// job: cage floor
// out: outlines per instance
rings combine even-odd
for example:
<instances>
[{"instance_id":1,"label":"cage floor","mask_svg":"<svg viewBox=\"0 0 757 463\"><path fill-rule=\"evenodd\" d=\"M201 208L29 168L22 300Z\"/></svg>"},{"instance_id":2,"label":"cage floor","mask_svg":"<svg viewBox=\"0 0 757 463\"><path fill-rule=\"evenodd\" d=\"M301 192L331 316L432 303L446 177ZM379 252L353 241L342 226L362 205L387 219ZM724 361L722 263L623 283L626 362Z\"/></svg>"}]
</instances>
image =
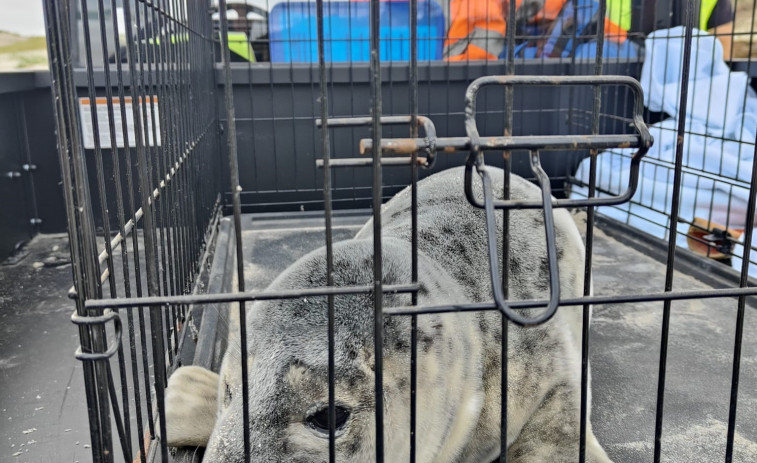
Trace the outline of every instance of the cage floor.
<instances>
[{"instance_id":1,"label":"cage floor","mask_svg":"<svg viewBox=\"0 0 757 463\"><path fill-rule=\"evenodd\" d=\"M682 462L710 462L723 460L725 453L737 303L734 298L673 302L671 312L662 444L663 461ZM599 305L594 308L591 332L590 358L592 375L592 424L597 437L613 460L619 462L653 461L657 385L663 303L655 303ZM246 283L249 289L262 289L297 258L325 243L323 219L306 215L285 217L278 215L262 217L243 216ZM598 295L651 293L664 290L665 264L611 237L598 227L594 249L594 293ZM735 443L734 461L757 462L757 336L757 312L747 306ZM352 215L334 217L334 240L350 239L366 220L366 216ZM704 289L712 287L689 275L676 271L674 290ZM580 230L585 228L582 217L576 216Z\"/></svg>"}]
</instances>

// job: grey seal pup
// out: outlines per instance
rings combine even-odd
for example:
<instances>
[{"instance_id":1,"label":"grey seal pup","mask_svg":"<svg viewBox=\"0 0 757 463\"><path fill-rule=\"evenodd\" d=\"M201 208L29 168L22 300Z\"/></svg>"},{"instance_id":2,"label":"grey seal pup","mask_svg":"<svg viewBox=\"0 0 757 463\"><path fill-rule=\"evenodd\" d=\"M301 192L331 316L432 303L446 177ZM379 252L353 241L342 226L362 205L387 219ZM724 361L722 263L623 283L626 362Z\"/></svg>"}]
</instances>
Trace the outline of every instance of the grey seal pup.
<instances>
[{"instance_id":1,"label":"grey seal pup","mask_svg":"<svg viewBox=\"0 0 757 463\"><path fill-rule=\"evenodd\" d=\"M248 310L249 417L252 453L250 462L328 462L327 303L325 296L304 299L255 302ZM489 463L500 455L501 313L491 311L418 316L417 462ZM581 309L565 306L546 324L523 328L510 324L508 335L508 457L511 462L573 462L578 460L581 346ZM418 219L419 305L432 305L492 300L483 211L470 205L463 194L463 168L454 168L430 176L418 183ZM206 445L205 462L244 462L239 342L232 337L219 375L197 367L180 367L169 380L166 401L169 445ZM335 296L336 456L338 461L375 461L373 296L363 295ZM384 317L384 449L387 462L408 461L410 449L410 316ZM522 210L510 212L509 296L511 300L547 299L549 290L542 210ZM384 285L411 282L411 192L407 187L382 207L383 267ZM584 246L577 227L567 210L554 210L562 297L581 296L583 285ZM334 285L341 286L373 284L372 220L352 239L334 244ZM303 256L274 280L268 289L314 288L327 285L325 247ZM539 188L513 174L510 188L512 199L539 199ZM586 451L588 462L611 462L588 426ZM386 294L384 307L410 305L409 294ZM503 171L489 167L496 196L503 196ZM502 241L502 220L497 220L500 248ZM474 191L481 191L480 180L474 174Z\"/></svg>"}]
</instances>

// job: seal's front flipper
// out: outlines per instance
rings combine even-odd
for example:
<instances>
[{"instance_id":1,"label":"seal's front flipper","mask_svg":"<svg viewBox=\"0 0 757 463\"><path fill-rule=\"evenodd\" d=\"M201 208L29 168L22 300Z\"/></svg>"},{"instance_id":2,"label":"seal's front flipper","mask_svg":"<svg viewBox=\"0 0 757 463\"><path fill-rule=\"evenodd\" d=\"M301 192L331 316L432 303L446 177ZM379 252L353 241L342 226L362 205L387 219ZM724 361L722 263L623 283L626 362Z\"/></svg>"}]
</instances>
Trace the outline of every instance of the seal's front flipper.
<instances>
[{"instance_id":1,"label":"seal's front flipper","mask_svg":"<svg viewBox=\"0 0 757 463\"><path fill-rule=\"evenodd\" d=\"M196 366L186 366L177 369L169 379L165 394L167 444L172 447L189 446L198 446L205 447L216 423L217 403L219 376L209 370Z\"/></svg>"}]
</instances>

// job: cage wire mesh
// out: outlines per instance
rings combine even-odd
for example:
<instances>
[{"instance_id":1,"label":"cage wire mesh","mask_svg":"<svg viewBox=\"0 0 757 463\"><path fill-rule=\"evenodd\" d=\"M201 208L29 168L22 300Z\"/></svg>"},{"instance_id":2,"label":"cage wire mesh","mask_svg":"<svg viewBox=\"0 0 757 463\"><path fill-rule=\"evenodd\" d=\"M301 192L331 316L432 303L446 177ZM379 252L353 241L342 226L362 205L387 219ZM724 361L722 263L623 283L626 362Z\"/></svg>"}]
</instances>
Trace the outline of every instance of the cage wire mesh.
<instances>
[{"instance_id":1,"label":"cage wire mesh","mask_svg":"<svg viewBox=\"0 0 757 463\"><path fill-rule=\"evenodd\" d=\"M588 403L589 305L663 302L659 356L652 460L661 461L668 343L672 301L708 298L738 298L724 459L733 459L746 304L755 291L750 285L756 178L753 166L757 115L750 58L736 59L731 45L754 31L754 10L746 32L710 24L699 2L672 2L567 0L548 16L542 2L405 1L282 1L86 0L44 1L61 167L73 261L75 321L79 328L94 461L198 461L201 451L168 452L164 391L173 368L198 361L183 353L187 345L203 344L196 331L211 307L238 313L242 378L247 378L247 301L323 297L328 299L328 429L330 462L336 459L337 404L334 347L334 298L346 294L372 294L374 319L376 460L385 459L382 381L382 319L392 316L411 317L410 460L423 433L416 433L417 322L425 313L501 311L503 334L512 324L530 324L514 309L583 310L579 461L585 461ZM418 308L417 182L437 170L467 164L467 175L485 175L483 164L503 167L540 185L545 196L538 205L484 198L488 216L507 225L510 215L493 211L541 207L548 222L552 208L579 207L586 210L586 253L584 297L546 301L508 302L507 276L491 266L494 302ZM246 291L242 213L323 210L327 262L327 287L286 291ZM590 295L596 221L625 222L620 234L656 245L667 266L659 290L646 294ZM373 285L353 287L333 287L334 216L339 209L370 208L373 215ZM398 286L382 284L381 204L409 184L412 192L411 280ZM726 278L718 289L673 291L676 260L691 259L685 248L699 256L692 261ZM210 262L235 262L235 285L211 289ZM410 293L411 308L384 308L384 293ZM500 408L500 448L507 448L506 400ZM243 419L243 455L251 455L250 423ZM249 416L248 383L242 380L243 416ZM507 343L502 344L502 367L507 369ZM557 295L557 277L551 276L552 295ZM714 29L716 39L696 29ZM218 225L224 212L234 220ZM516 251L505 247L501 260Z\"/></svg>"},{"instance_id":2,"label":"cage wire mesh","mask_svg":"<svg viewBox=\"0 0 757 463\"><path fill-rule=\"evenodd\" d=\"M210 224L217 219L220 202L219 133L215 97L213 34L207 15L209 4L168 0L152 2L91 1L72 2L44 2L59 151L73 261L75 284L69 294L77 303L73 320L79 327L82 343L76 357L83 360L93 455L96 461L145 461L152 436L165 433L162 394L170 365L175 362L188 309L183 303L162 309L87 309L84 302L105 297L118 298L186 294L198 289L195 283L209 239ZM107 359L117 353L114 365Z\"/></svg>"}]
</instances>

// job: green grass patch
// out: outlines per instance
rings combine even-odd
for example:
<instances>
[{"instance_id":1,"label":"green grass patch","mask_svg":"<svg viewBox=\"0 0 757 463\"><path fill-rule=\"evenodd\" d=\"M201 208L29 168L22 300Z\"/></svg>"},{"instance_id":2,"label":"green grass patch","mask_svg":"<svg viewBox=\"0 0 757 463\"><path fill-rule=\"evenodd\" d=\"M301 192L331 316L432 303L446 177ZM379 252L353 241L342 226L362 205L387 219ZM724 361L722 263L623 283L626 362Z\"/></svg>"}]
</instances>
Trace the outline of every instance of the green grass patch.
<instances>
[{"instance_id":1,"label":"green grass patch","mask_svg":"<svg viewBox=\"0 0 757 463\"><path fill-rule=\"evenodd\" d=\"M13 43L5 46L0 46L0 53L15 53L38 50L46 48L46 40L44 36L40 36L36 37L32 37L22 40Z\"/></svg>"},{"instance_id":2,"label":"green grass patch","mask_svg":"<svg viewBox=\"0 0 757 463\"><path fill-rule=\"evenodd\" d=\"M44 55L38 55L24 55L18 56L18 61L16 65L16 69L26 69L31 68L38 69L47 67L48 63L47 57Z\"/></svg>"}]
</instances>

